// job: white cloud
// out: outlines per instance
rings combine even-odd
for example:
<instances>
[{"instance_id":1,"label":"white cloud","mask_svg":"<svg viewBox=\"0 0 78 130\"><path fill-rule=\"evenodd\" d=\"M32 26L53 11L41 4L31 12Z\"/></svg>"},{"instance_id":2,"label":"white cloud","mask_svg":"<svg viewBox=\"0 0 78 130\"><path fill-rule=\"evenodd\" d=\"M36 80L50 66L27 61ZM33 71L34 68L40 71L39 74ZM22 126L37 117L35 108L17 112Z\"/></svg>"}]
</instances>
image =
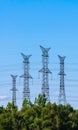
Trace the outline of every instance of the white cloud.
<instances>
[{"instance_id":1,"label":"white cloud","mask_svg":"<svg viewBox=\"0 0 78 130\"><path fill-rule=\"evenodd\" d=\"M4 100L10 98L8 96L4 95L0 95L0 100Z\"/></svg>"}]
</instances>

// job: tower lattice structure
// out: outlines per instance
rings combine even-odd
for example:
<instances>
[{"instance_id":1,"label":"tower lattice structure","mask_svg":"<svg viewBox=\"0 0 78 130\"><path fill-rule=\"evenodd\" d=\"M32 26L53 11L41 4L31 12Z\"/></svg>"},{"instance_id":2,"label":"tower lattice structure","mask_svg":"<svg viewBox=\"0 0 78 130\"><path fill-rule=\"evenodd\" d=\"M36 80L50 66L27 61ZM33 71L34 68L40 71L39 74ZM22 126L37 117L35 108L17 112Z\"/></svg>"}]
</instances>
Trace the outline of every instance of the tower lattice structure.
<instances>
[{"instance_id":1,"label":"tower lattice structure","mask_svg":"<svg viewBox=\"0 0 78 130\"><path fill-rule=\"evenodd\" d=\"M61 104L65 105L66 104L66 100L65 87L64 79L65 75L64 70L64 63L65 57L66 56L62 57L58 55L58 56L60 60L60 73L59 71L60 79L60 85L59 98L59 104Z\"/></svg>"},{"instance_id":2,"label":"tower lattice structure","mask_svg":"<svg viewBox=\"0 0 78 130\"><path fill-rule=\"evenodd\" d=\"M30 99L30 92L29 83L29 79L32 79L31 75L29 73L29 63L30 65L29 58L32 56L30 55L24 55L22 52L21 54L24 60L23 62L24 66L24 74L21 76L20 77L24 78L24 82L23 95L23 99L31 100Z\"/></svg>"},{"instance_id":3,"label":"tower lattice structure","mask_svg":"<svg viewBox=\"0 0 78 130\"><path fill-rule=\"evenodd\" d=\"M12 95L12 101L16 107L16 90L17 92L16 85L16 81L17 75L11 75L12 79L12 87L11 91L13 92Z\"/></svg>"},{"instance_id":4,"label":"tower lattice structure","mask_svg":"<svg viewBox=\"0 0 78 130\"><path fill-rule=\"evenodd\" d=\"M49 91L49 74L51 74L51 72L48 67L48 62L49 64L48 60L49 56L48 53L50 49L51 48L45 48L41 46L40 47L42 51L42 68L39 72L43 73L42 74L42 94L46 94L45 95L48 102L50 100Z\"/></svg>"}]
</instances>

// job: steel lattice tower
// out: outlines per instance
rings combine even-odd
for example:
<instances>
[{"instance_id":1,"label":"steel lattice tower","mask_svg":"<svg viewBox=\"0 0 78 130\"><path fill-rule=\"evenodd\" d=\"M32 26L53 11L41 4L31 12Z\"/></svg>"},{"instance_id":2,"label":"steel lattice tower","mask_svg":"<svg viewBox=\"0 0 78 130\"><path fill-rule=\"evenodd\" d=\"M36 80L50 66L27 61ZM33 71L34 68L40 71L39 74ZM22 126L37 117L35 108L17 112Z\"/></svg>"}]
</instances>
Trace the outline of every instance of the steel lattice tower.
<instances>
[{"instance_id":1,"label":"steel lattice tower","mask_svg":"<svg viewBox=\"0 0 78 130\"><path fill-rule=\"evenodd\" d=\"M24 78L24 83L23 96L24 99L30 100L30 92L29 83L29 79L32 79L31 75L29 73L29 63L30 65L29 58L32 56L30 55L24 55L22 52L21 54L24 60L23 62L24 64L24 74L21 76L20 77Z\"/></svg>"},{"instance_id":2,"label":"steel lattice tower","mask_svg":"<svg viewBox=\"0 0 78 130\"><path fill-rule=\"evenodd\" d=\"M64 63L65 57L62 57L58 55L58 56L60 60L60 74L59 72L60 78L60 86L59 99L59 104L64 104L65 106L66 102L66 99L65 90L64 77L65 76L64 69Z\"/></svg>"},{"instance_id":3,"label":"steel lattice tower","mask_svg":"<svg viewBox=\"0 0 78 130\"><path fill-rule=\"evenodd\" d=\"M16 85L16 81L17 75L11 75L12 79L12 87L11 91L13 92L12 95L12 102L13 100L15 107L16 105L16 90L17 92Z\"/></svg>"},{"instance_id":4,"label":"steel lattice tower","mask_svg":"<svg viewBox=\"0 0 78 130\"><path fill-rule=\"evenodd\" d=\"M49 77L48 76L50 72L51 74L51 72L48 67L48 60L49 56L48 53L50 49L51 48L45 48L41 46L40 47L42 51L42 68L39 72L43 73L42 74L42 94L46 94L45 95L47 99L48 102L50 100L49 93Z\"/></svg>"}]
</instances>

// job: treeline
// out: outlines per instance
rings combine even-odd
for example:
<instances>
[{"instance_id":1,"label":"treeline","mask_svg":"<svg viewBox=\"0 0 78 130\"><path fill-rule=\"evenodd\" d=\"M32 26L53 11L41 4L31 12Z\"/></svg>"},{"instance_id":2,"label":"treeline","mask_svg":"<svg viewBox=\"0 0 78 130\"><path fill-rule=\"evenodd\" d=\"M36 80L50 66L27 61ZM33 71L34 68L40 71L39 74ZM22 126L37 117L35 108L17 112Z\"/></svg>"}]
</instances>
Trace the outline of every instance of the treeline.
<instances>
[{"instance_id":1,"label":"treeline","mask_svg":"<svg viewBox=\"0 0 78 130\"><path fill-rule=\"evenodd\" d=\"M2 107L0 107L0 130L78 130L78 110L74 110L69 104L65 105L66 106L60 104L60 105L55 104L57 103L46 102L46 100L45 95L39 95L35 100L33 105L30 101L24 100L23 102L21 110L18 110L18 107L13 105L15 104L13 103L8 103L5 109L2 105Z\"/></svg>"}]
</instances>

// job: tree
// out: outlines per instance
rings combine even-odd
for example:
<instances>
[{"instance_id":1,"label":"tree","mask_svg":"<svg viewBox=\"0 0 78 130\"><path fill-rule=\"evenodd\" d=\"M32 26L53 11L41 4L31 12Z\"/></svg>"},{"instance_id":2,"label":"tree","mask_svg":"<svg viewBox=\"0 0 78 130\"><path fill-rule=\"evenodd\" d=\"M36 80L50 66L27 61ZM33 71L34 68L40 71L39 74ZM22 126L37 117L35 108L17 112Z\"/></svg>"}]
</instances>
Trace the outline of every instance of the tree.
<instances>
[{"instance_id":1,"label":"tree","mask_svg":"<svg viewBox=\"0 0 78 130\"><path fill-rule=\"evenodd\" d=\"M32 104L30 100L29 102L27 99L24 99L22 105L22 109L25 109L30 107L34 104Z\"/></svg>"},{"instance_id":2,"label":"tree","mask_svg":"<svg viewBox=\"0 0 78 130\"><path fill-rule=\"evenodd\" d=\"M35 99L35 103L33 104L37 104L36 105L44 107L46 103L47 99L46 100L45 94L39 94L37 99L36 97Z\"/></svg>"},{"instance_id":3,"label":"tree","mask_svg":"<svg viewBox=\"0 0 78 130\"><path fill-rule=\"evenodd\" d=\"M14 103L8 103L6 108L2 107L0 107L0 130L78 130L78 110L74 110L69 104L65 105L66 106L59 104L61 105L58 105L55 103L52 104L51 102L46 103L46 99L44 95L39 95L38 98L35 99L35 103L33 104L25 99L23 102L22 108L19 111L17 107L18 106L14 106Z\"/></svg>"}]
</instances>

